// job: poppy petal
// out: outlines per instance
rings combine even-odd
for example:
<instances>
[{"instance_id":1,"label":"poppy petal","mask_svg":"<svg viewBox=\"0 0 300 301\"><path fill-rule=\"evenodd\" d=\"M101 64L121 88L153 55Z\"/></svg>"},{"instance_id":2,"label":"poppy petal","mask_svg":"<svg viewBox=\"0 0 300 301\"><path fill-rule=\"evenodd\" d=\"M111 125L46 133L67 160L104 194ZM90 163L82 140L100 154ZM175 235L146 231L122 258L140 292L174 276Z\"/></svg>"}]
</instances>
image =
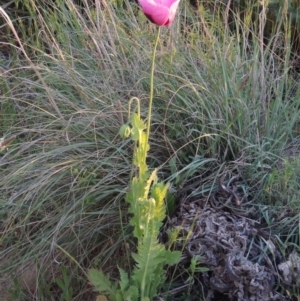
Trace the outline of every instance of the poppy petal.
<instances>
[{"instance_id":1,"label":"poppy petal","mask_svg":"<svg viewBox=\"0 0 300 301\"><path fill-rule=\"evenodd\" d=\"M146 17L152 22L160 26L167 25L171 24L175 17L176 13L179 3L180 0L139 0L139 3Z\"/></svg>"}]
</instances>

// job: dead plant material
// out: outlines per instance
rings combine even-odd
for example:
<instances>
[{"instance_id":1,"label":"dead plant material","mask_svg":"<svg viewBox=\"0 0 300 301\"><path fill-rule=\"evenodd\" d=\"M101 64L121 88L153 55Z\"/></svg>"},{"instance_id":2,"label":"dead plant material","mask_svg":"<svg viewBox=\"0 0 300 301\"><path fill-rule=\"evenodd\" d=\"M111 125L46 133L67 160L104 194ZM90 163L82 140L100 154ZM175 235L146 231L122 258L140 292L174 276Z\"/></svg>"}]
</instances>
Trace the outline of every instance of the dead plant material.
<instances>
[{"instance_id":1,"label":"dead plant material","mask_svg":"<svg viewBox=\"0 0 300 301\"><path fill-rule=\"evenodd\" d=\"M266 229L262 229L261 219L253 206L244 204L245 196L235 187L238 176L227 182L231 185L224 185L221 178L219 189L209 197L182 204L177 215L168 221L165 230L175 228L180 232L175 248L179 250L185 249L185 253L182 259L182 264L188 264L192 257L199 255L201 264L210 270L199 276L203 285L207 288L205 301L216 300L216 295L224 295L224 300L241 301L283 301L290 300L282 294L297 287L296 279L300 278L300 257L292 256L286 262L278 249L276 238ZM297 275L292 274L293 262L299 270Z\"/></svg>"}]
</instances>

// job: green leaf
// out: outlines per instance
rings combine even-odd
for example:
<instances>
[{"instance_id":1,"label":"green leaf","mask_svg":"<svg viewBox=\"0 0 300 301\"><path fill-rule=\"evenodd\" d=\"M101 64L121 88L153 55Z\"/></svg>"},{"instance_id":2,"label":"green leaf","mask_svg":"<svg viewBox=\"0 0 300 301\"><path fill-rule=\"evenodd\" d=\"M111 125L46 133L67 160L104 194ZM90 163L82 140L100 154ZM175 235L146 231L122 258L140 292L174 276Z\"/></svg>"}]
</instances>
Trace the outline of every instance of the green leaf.
<instances>
[{"instance_id":1,"label":"green leaf","mask_svg":"<svg viewBox=\"0 0 300 301\"><path fill-rule=\"evenodd\" d=\"M141 297L145 297L145 292L156 292L156 287L153 288L153 279L157 278L161 278L164 273L163 268L164 263L165 259L163 256L165 249L163 245L159 244L156 236L150 236L146 231L143 241L139 241L138 246L138 254L131 254L137 264L133 272L132 279L139 285L141 293ZM150 294L149 297L151 298L154 296Z\"/></svg>"},{"instance_id":2,"label":"green leaf","mask_svg":"<svg viewBox=\"0 0 300 301\"><path fill-rule=\"evenodd\" d=\"M122 292L117 292L115 295L115 300L118 301L124 301L124 299L121 293Z\"/></svg>"},{"instance_id":3,"label":"green leaf","mask_svg":"<svg viewBox=\"0 0 300 301\"><path fill-rule=\"evenodd\" d=\"M112 284L108 277L104 275L102 271L94 269L89 269L88 272L88 278L95 288L95 289L101 293L109 295L113 295L116 293L116 289L115 288Z\"/></svg>"},{"instance_id":4,"label":"green leaf","mask_svg":"<svg viewBox=\"0 0 300 301\"><path fill-rule=\"evenodd\" d=\"M57 278L56 280L56 284L63 290L65 290L65 285L63 281L61 280L63 279Z\"/></svg>"},{"instance_id":5,"label":"green leaf","mask_svg":"<svg viewBox=\"0 0 300 301\"><path fill-rule=\"evenodd\" d=\"M153 182L155 183L157 180L157 169L154 169L147 181L144 189L144 193L143 197L146 199L147 199L149 194L150 188Z\"/></svg>"},{"instance_id":6,"label":"green leaf","mask_svg":"<svg viewBox=\"0 0 300 301\"><path fill-rule=\"evenodd\" d=\"M125 293L124 291L123 298L124 300L129 301L137 301L139 296L139 292L137 287L132 285L132 287L131 285Z\"/></svg>"},{"instance_id":7,"label":"green leaf","mask_svg":"<svg viewBox=\"0 0 300 301\"><path fill-rule=\"evenodd\" d=\"M166 198L165 196L166 202L167 212L168 216L172 216L174 214L175 210L175 198L173 194L168 191L167 190Z\"/></svg>"},{"instance_id":8,"label":"green leaf","mask_svg":"<svg viewBox=\"0 0 300 301\"><path fill-rule=\"evenodd\" d=\"M132 138L134 141L138 141L140 139L141 135L141 134L146 128L146 124L139 118L138 114L134 113L133 112L131 120L132 130ZM141 140L140 143L141 145Z\"/></svg>"},{"instance_id":9,"label":"green leaf","mask_svg":"<svg viewBox=\"0 0 300 301\"><path fill-rule=\"evenodd\" d=\"M166 211L165 204L164 200L169 186L167 183L165 186L165 184L161 182L153 185L151 193L152 198L156 199L155 200L155 208L153 214L154 218L160 221L163 221L166 215Z\"/></svg>"},{"instance_id":10,"label":"green leaf","mask_svg":"<svg viewBox=\"0 0 300 301\"><path fill-rule=\"evenodd\" d=\"M165 250L166 254L165 252L166 264L171 265L177 264L180 260L181 256L182 255L180 251L175 251Z\"/></svg>"},{"instance_id":11,"label":"green leaf","mask_svg":"<svg viewBox=\"0 0 300 301\"><path fill-rule=\"evenodd\" d=\"M168 229L167 231L168 239L169 247L173 245L176 241L178 237L180 230L177 228L171 228L173 229Z\"/></svg>"},{"instance_id":12,"label":"green leaf","mask_svg":"<svg viewBox=\"0 0 300 301\"><path fill-rule=\"evenodd\" d=\"M141 183L138 178L134 177L132 180L130 187L130 189L126 196L126 200L130 205L130 210L132 210L134 211L130 213L136 213L135 210L136 209L135 206L136 202L144 195L144 183Z\"/></svg>"},{"instance_id":13,"label":"green leaf","mask_svg":"<svg viewBox=\"0 0 300 301\"><path fill-rule=\"evenodd\" d=\"M120 274L120 283L119 281L120 288L122 292L122 293L126 291L129 285L129 279L127 274L123 269L118 267Z\"/></svg>"}]
</instances>

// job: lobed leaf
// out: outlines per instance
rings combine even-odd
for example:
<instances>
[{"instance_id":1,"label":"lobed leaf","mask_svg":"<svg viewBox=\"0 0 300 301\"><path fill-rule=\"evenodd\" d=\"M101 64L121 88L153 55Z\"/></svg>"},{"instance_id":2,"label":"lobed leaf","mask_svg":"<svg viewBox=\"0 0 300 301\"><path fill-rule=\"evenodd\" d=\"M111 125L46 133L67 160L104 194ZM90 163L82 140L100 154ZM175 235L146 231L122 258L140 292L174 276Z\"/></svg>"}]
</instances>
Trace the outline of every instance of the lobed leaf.
<instances>
[{"instance_id":1,"label":"lobed leaf","mask_svg":"<svg viewBox=\"0 0 300 301\"><path fill-rule=\"evenodd\" d=\"M112 296L116 293L116 289L114 285L111 282L108 277L104 275L102 271L94 269L90 269L89 271L88 269L88 278L95 288L95 289L101 293L106 294ZM109 300L112 301L114 300Z\"/></svg>"},{"instance_id":2,"label":"lobed leaf","mask_svg":"<svg viewBox=\"0 0 300 301\"><path fill-rule=\"evenodd\" d=\"M129 285L129 279L127 274L122 268L118 267L120 274L120 279L119 283L121 291L124 292L126 291Z\"/></svg>"}]
</instances>

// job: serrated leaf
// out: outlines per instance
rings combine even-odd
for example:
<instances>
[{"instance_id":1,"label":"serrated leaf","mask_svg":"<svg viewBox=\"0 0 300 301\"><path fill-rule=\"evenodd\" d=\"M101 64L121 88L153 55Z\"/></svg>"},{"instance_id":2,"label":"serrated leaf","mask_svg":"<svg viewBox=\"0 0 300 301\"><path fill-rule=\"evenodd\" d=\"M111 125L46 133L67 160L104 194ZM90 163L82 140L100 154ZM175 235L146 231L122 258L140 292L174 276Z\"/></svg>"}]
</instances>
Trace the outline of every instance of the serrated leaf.
<instances>
[{"instance_id":1,"label":"serrated leaf","mask_svg":"<svg viewBox=\"0 0 300 301\"><path fill-rule=\"evenodd\" d=\"M132 214L133 213L135 213L135 204L142 195L143 195L144 191L144 183L142 183L137 179L139 178L134 177L131 182L130 189L126 196L126 200L131 206L131 210L133 210Z\"/></svg>"},{"instance_id":2,"label":"serrated leaf","mask_svg":"<svg viewBox=\"0 0 300 301\"><path fill-rule=\"evenodd\" d=\"M132 287L131 285L125 293L124 291L124 296L123 294L124 300L129 301L137 301L139 296L139 292L137 287L132 285Z\"/></svg>"},{"instance_id":3,"label":"serrated leaf","mask_svg":"<svg viewBox=\"0 0 300 301\"><path fill-rule=\"evenodd\" d=\"M151 292L156 291L156 287L153 289L153 279L157 278L161 278L161 275L164 274L163 267L165 258L162 256L165 250L164 246L158 243L157 238L153 236L147 235L138 245L138 254L131 254L137 264L134 270L132 275L132 279L139 285L141 293L141 297L144 296L145 291ZM151 298L154 296L150 295L149 297Z\"/></svg>"},{"instance_id":4,"label":"serrated leaf","mask_svg":"<svg viewBox=\"0 0 300 301\"><path fill-rule=\"evenodd\" d=\"M122 294L119 292L118 291L115 295L115 300L118 301L124 301Z\"/></svg>"},{"instance_id":5,"label":"serrated leaf","mask_svg":"<svg viewBox=\"0 0 300 301\"><path fill-rule=\"evenodd\" d=\"M166 215L166 209L164 200L166 196L169 185L161 182L154 184L151 191L151 195L155 200L155 208L153 211L153 217L159 221L163 221Z\"/></svg>"},{"instance_id":6,"label":"serrated leaf","mask_svg":"<svg viewBox=\"0 0 300 301\"><path fill-rule=\"evenodd\" d=\"M180 260L181 256L182 255L180 251L175 251L165 250L166 264L171 265L177 264Z\"/></svg>"},{"instance_id":7,"label":"serrated leaf","mask_svg":"<svg viewBox=\"0 0 300 301\"><path fill-rule=\"evenodd\" d=\"M142 176L148 169L148 167L146 163L145 152L145 148L141 145L139 145L135 150L134 154L133 155L133 164L139 168L139 171ZM146 134L142 133L142 136ZM150 147L147 147L147 151L148 149Z\"/></svg>"},{"instance_id":8,"label":"serrated leaf","mask_svg":"<svg viewBox=\"0 0 300 301\"><path fill-rule=\"evenodd\" d=\"M157 180L157 169L154 169L148 179L146 183L146 185L144 185L144 193L143 198L146 199L148 198L149 193L151 186L154 181L154 184Z\"/></svg>"},{"instance_id":9,"label":"serrated leaf","mask_svg":"<svg viewBox=\"0 0 300 301\"><path fill-rule=\"evenodd\" d=\"M120 288L122 293L126 291L129 285L129 279L127 274L123 269L118 267L120 275L120 283L119 281Z\"/></svg>"},{"instance_id":10,"label":"serrated leaf","mask_svg":"<svg viewBox=\"0 0 300 301\"><path fill-rule=\"evenodd\" d=\"M140 136L144 129L146 129L146 124L140 118L137 113L133 113L131 118L132 132L132 136L131 136L134 141L138 141L140 138Z\"/></svg>"},{"instance_id":11,"label":"serrated leaf","mask_svg":"<svg viewBox=\"0 0 300 301\"><path fill-rule=\"evenodd\" d=\"M109 295L113 295L115 292L115 290L111 282L108 278L108 277L104 275L102 271L94 269L90 269L89 271L88 269L88 278L95 288L95 289L101 293Z\"/></svg>"}]
</instances>

